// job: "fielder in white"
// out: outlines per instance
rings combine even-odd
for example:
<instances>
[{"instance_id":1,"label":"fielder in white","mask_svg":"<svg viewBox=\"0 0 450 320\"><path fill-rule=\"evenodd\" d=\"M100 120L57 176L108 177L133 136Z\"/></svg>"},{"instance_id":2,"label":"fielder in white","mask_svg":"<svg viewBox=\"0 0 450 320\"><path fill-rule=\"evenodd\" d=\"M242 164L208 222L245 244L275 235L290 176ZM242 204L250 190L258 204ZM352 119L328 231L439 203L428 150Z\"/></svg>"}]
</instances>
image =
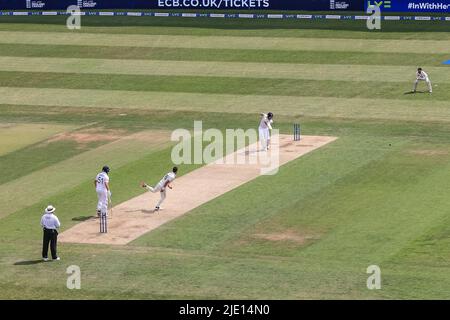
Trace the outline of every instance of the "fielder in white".
<instances>
[{"instance_id":1,"label":"fielder in white","mask_svg":"<svg viewBox=\"0 0 450 320\"><path fill-rule=\"evenodd\" d=\"M94 183L96 190L98 198L97 209L97 215L99 218L101 214L105 214L107 217L108 202L111 196L111 193L109 185L109 178L108 174L111 169L107 166L102 167L102 172L97 175Z\"/></svg>"},{"instance_id":2,"label":"fielder in white","mask_svg":"<svg viewBox=\"0 0 450 320\"><path fill-rule=\"evenodd\" d=\"M144 182L141 183L141 186L146 189L153 193L160 192L160 199L156 205L155 210L155 212L160 210L160 207L163 201L165 200L166 196L166 187L172 189L172 187L170 183L174 181L175 180L178 169L177 167L173 167L172 172L167 173L159 182L155 187L152 187L148 185Z\"/></svg>"},{"instance_id":3,"label":"fielder in white","mask_svg":"<svg viewBox=\"0 0 450 320\"><path fill-rule=\"evenodd\" d=\"M272 126L271 125L273 122L273 113L269 112L268 114L262 113L260 114L261 118L259 126L259 138L261 145L263 151L267 151L269 149L270 145L270 131L268 130L272 130Z\"/></svg>"},{"instance_id":4,"label":"fielder in white","mask_svg":"<svg viewBox=\"0 0 450 320\"><path fill-rule=\"evenodd\" d=\"M416 79L414 83L413 91L415 94L419 81L426 81L427 85L428 85L429 93L432 93L432 84L427 73L420 68L418 68L416 75Z\"/></svg>"}]
</instances>

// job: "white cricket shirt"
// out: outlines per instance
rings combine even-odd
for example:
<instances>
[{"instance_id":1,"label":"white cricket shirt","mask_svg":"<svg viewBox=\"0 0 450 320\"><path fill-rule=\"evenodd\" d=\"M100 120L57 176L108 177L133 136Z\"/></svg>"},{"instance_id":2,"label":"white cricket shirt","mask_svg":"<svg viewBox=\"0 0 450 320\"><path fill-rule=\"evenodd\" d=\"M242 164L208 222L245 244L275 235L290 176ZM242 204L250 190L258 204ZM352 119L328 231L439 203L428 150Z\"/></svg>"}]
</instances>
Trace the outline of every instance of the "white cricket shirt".
<instances>
[{"instance_id":1,"label":"white cricket shirt","mask_svg":"<svg viewBox=\"0 0 450 320\"><path fill-rule=\"evenodd\" d=\"M271 127L272 122L273 124L273 120L269 120L267 116L267 114L263 114L262 118L261 119L259 127L262 129L272 128Z\"/></svg>"},{"instance_id":2,"label":"white cricket shirt","mask_svg":"<svg viewBox=\"0 0 450 320\"><path fill-rule=\"evenodd\" d=\"M97 183L96 188L97 191L107 191L106 187L106 183L109 183L109 176L104 172L102 172L98 174L96 178Z\"/></svg>"},{"instance_id":3,"label":"white cricket shirt","mask_svg":"<svg viewBox=\"0 0 450 320\"><path fill-rule=\"evenodd\" d=\"M176 177L175 173L171 172L169 172L160 180L159 184L163 187L164 187L169 183L173 181Z\"/></svg>"},{"instance_id":4,"label":"white cricket shirt","mask_svg":"<svg viewBox=\"0 0 450 320\"><path fill-rule=\"evenodd\" d=\"M41 226L47 229L56 229L60 227L60 223L59 220L56 215L49 213L47 213L43 215L41 219Z\"/></svg>"},{"instance_id":5,"label":"white cricket shirt","mask_svg":"<svg viewBox=\"0 0 450 320\"><path fill-rule=\"evenodd\" d=\"M417 80L423 80L427 81L428 80L428 76L426 72L422 71L421 73L417 72Z\"/></svg>"}]
</instances>

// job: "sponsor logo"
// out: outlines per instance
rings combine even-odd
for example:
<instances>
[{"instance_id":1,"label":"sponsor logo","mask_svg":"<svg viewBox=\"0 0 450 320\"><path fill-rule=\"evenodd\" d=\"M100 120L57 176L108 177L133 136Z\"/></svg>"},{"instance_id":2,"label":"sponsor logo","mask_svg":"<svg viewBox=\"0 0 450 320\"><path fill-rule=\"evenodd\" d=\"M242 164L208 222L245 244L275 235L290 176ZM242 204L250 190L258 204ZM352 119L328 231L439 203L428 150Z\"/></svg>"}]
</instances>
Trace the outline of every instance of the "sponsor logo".
<instances>
[{"instance_id":1,"label":"sponsor logo","mask_svg":"<svg viewBox=\"0 0 450 320\"><path fill-rule=\"evenodd\" d=\"M26 0L26 8L29 9L41 9L45 8L46 4L44 1L38 0Z\"/></svg>"},{"instance_id":2,"label":"sponsor logo","mask_svg":"<svg viewBox=\"0 0 450 320\"><path fill-rule=\"evenodd\" d=\"M77 0L77 3L78 7L83 8L95 8L97 6L97 2L96 2L93 0Z\"/></svg>"},{"instance_id":3,"label":"sponsor logo","mask_svg":"<svg viewBox=\"0 0 450 320\"><path fill-rule=\"evenodd\" d=\"M331 0L330 0L330 4L329 8L332 10L347 10L350 5L347 1Z\"/></svg>"},{"instance_id":4,"label":"sponsor logo","mask_svg":"<svg viewBox=\"0 0 450 320\"><path fill-rule=\"evenodd\" d=\"M142 12L127 12L127 16L142 16Z\"/></svg>"},{"instance_id":5,"label":"sponsor logo","mask_svg":"<svg viewBox=\"0 0 450 320\"><path fill-rule=\"evenodd\" d=\"M239 18L254 18L254 15L252 14L239 14Z\"/></svg>"},{"instance_id":6,"label":"sponsor logo","mask_svg":"<svg viewBox=\"0 0 450 320\"><path fill-rule=\"evenodd\" d=\"M431 17L421 16L417 16L416 15L415 20L424 20L428 21L431 20Z\"/></svg>"},{"instance_id":7,"label":"sponsor logo","mask_svg":"<svg viewBox=\"0 0 450 320\"><path fill-rule=\"evenodd\" d=\"M382 0L378 1L376 0L372 1L368 0L367 2L367 6L375 6L373 5L380 7L380 9L384 9L384 8L388 9L391 8L392 2L391 0Z\"/></svg>"}]
</instances>

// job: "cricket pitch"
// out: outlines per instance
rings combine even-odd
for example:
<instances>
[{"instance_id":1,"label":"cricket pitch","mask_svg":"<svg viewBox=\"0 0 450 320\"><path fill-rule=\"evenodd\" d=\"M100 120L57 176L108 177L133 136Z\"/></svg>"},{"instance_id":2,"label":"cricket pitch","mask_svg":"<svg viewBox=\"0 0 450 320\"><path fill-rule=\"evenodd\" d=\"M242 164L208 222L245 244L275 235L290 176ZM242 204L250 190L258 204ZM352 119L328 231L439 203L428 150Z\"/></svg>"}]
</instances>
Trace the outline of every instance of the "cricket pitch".
<instances>
[{"instance_id":1,"label":"cricket pitch","mask_svg":"<svg viewBox=\"0 0 450 320\"><path fill-rule=\"evenodd\" d=\"M173 184L173 189L167 191L167 197L158 213L152 211L159 198L159 193L146 192L114 207L112 218L108 220L108 233L99 233L99 219L93 218L80 223L60 234L59 241L71 243L106 244L125 245L146 233L151 231L166 223L187 213L193 209L240 186L260 176L261 164L249 161L244 164L220 164L216 161L191 172L176 179ZM336 140L336 137L324 136L302 136L301 141L293 141L292 135L279 135L279 167L299 157ZM253 144L225 157L236 157L255 157L259 151L257 144ZM135 181L138 188L139 181Z\"/></svg>"}]
</instances>

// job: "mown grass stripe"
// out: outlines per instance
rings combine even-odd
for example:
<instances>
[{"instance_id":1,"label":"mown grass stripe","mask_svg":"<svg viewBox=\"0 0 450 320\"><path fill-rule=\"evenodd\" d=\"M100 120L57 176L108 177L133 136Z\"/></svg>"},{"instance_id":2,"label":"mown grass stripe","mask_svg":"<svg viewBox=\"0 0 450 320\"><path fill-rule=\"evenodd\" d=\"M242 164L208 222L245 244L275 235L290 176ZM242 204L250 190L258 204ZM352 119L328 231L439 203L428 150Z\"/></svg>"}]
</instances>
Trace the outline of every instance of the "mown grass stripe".
<instances>
[{"instance_id":1,"label":"mown grass stripe","mask_svg":"<svg viewBox=\"0 0 450 320\"><path fill-rule=\"evenodd\" d=\"M190 61L217 61L240 62L270 62L314 64L354 64L377 65L410 65L413 60L417 65L442 66L442 61L448 58L448 54L435 54L403 53L368 52L363 55L359 52L323 51L258 50L220 49L172 48L113 47L103 46L40 45L18 44L0 44L0 56L29 57L66 58L122 59L130 59Z\"/></svg>"},{"instance_id":2,"label":"mown grass stripe","mask_svg":"<svg viewBox=\"0 0 450 320\"><path fill-rule=\"evenodd\" d=\"M377 66L355 65L337 65L327 64L319 65L297 64L267 63L221 62L179 61L137 60L57 58L34 58L0 57L0 71L44 72L94 74L123 74L189 76L210 76L264 78L325 80L347 80L398 82L415 79L415 66ZM434 83L450 83L450 79L447 68L423 66L430 76Z\"/></svg>"},{"instance_id":3,"label":"mown grass stripe","mask_svg":"<svg viewBox=\"0 0 450 320\"><path fill-rule=\"evenodd\" d=\"M305 96L352 98L372 98L422 100L430 100L429 95L419 94L413 95L404 93L412 89L412 82L397 82L355 81L275 79L223 77L164 76L124 75L102 74L73 74L51 73L15 72L0 71L0 87L45 88L113 90L136 91L182 92L195 93L249 95ZM450 84L439 84L433 95L433 100L450 100ZM425 89L425 84L421 84L420 90Z\"/></svg>"},{"instance_id":4,"label":"mown grass stripe","mask_svg":"<svg viewBox=\"0 0 450 320\"><path fill-rule=\"evenodd\" d=\"M22 123L0 123L0 169L2 166L2 158L6 155L17 150L21 149L38 142L44 140L53 135L73 128L74 126L68 125L41 123L43 124L36 123L32 124ZM0 176L0 182L6 171L0 170L2 172L2 176Z\"/></svg>"},{"instance_id":5,"label":"mown grass stripe","mask_svg":"<svg viewBox=\"0 0 450 320\"><path fill-rule=\"evenodd\" d=\"M337 118L403 120L418 121L450 121L450 109L447 101L436 101L430 96L427 102L420 100L401 100L383 99L303 97L248 95L212 94L148 92L93 90L17 88L0 88L0 104L32 105L69 107L138 109L155 110L249 113L258 113L262 110L270 110L275 113L290 116L329 117Z\"/></svg>"},{"instance_id":6,"label":"mown grass stripe","mask_svg":"<svg viewBox=\"0 0 450 320\"><path fill-rule=\"evenodd\" d=\"M368 65L410 65L413 61L416 65L443 66L441 62L449 58L449 54L444 54L392 53L367 52L361 56L361 52L327 51L277 50L227 49L170 48L117 47L104 46L45 45L15 44L0 44L0 56L29 57L79 58L114 59L135 59L156 60L160 59L180 61L213 61L236 62L259 62L282 63L323 64L345 64Z\"/></svg>"},{"instance_id":7,"label":"mown grass stripe","mask_svg":"<svg viewBox=\"0 0 450 320\"><path fill-rule=\"evenodd\" d=\"M95 137L93 133L99 134L95 129L102 132L113 133L100 125L92 123L82 126L77 127L63 126L67 130L62 134L53 136L10 153L0 156L0 172L3 172L0 176L0 185L52 165L93 149L108 142L119 139L119 134L109 140L104 137ZM82 141L82 135L77 142L75 136L81 132L86 138L91 134L92 140ZM16 135L15 139L20 146L20 135ZM91 128L91 132L80 130L85 127ZM125 131L120 131L121 137L129 133ZM23 124L28 128L32 124ZM33 129L27 134L34 134Z\"/></svg>"},{"instance_id":8,"label":"mown grass stripe","mask_svg":"<svg viewBox=\"0 0 450 320\"><path fill-rule=\"evenodd\" d=\"M280 50L342 51L365 52L377 52L430 53L445 54L450 51L450 43L446 41L426 40L383 40L349 39L294 38L272 37L245 37L215 36L181 36L159 35L136 35L72 33L40 32L0 31L0 43L19 44L40 44L63 45L102 46L151 47L180 48L233 49Z\"/></svg>"}]
</instances>

